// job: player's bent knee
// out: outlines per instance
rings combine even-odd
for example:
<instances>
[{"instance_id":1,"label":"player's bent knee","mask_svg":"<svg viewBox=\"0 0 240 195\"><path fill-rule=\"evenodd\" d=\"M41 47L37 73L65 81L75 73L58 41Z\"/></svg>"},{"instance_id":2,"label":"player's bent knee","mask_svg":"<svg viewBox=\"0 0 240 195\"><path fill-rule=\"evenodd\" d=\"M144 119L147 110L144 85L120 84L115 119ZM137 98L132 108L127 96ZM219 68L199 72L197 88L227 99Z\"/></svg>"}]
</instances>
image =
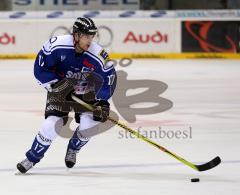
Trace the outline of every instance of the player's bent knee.
<instances>
[{"instance_id":1,"label":"player's bent knee","mask_svg":"<svg viewBox=\"0 0 240 195\"><path fill-rule=\"evenodd\" d=\"M41 135L48 139L52 140L56 138L58 134L58 132L62 129L64 121L63 123L63 121L62 117L52 116L50 116L46 118L42 124L41 129L40 127L40 131Z\"/></svg>"},{"instance_id":2,"label":"player's bent knee","mask_svg":"<svg viewBox=\"0 0 240 195\"><path fill-rule=\"evenodd\" d=\"M97 121L94 121L93 118L92 113L83 113L80 118L80 123L79 128L80 132L81 130L85 130L90 128L97 127L97 125L101 122Z\"/></svg>"}]
</instances>

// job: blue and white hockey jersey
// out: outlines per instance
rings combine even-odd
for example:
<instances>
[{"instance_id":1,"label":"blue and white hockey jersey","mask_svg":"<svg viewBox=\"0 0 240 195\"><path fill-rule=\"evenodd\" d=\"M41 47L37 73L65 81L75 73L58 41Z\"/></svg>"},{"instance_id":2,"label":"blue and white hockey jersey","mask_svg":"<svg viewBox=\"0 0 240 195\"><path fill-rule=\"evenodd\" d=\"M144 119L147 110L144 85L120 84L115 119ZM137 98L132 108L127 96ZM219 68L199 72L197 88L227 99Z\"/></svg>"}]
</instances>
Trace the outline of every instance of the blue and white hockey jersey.
<instances>
[{"instance_id":1,"label":"blue and white hockey jersey","mask_svg":"<svg viewBox=\"0 0 240 195\"><path fill-rule=\"evenodd\" d=\"M65 78L70 78L81 79L81 73L91 71L101 76L102 80L102 85L97 94L96 93L96 98L99 99L108 100L112 95L116 85L116 73L114 68L111 62L106 63L108 59L108 55L104 49L95 42L92 42L88 50L81 54L77 54L74 49L73 36L71 35L65 35L61 36L53 37L45 43L40 51L37 56L34 66L34 75L41 85L45 86L52 82L61 80Z\"/></svg>"}]
</instances>

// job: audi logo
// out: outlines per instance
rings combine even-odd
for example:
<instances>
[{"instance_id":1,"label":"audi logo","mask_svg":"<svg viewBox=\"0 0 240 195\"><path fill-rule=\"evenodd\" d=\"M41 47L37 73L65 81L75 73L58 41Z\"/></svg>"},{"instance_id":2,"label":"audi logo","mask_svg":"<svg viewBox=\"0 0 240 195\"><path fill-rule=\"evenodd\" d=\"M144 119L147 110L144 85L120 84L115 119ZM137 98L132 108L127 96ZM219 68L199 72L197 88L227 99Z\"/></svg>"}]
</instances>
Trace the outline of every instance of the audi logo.
<instances>
[{"instance_id":1,"label":"audi logo","mask_svg":"<svg viewBox=\"0 0 240 195\"><path fill-rule=\"evenodd\" d=\"M102 26L98 26L98 31L96 35L95 40L97 43L103 47L108 47L112 44L113 38L113 34L112 30L108 27L103 25ZM65 26L58 26L52 31L49 38L60 35L69 34L73 33L72 32L72 27L69 28Z\"/></svg>"}]
</instances>

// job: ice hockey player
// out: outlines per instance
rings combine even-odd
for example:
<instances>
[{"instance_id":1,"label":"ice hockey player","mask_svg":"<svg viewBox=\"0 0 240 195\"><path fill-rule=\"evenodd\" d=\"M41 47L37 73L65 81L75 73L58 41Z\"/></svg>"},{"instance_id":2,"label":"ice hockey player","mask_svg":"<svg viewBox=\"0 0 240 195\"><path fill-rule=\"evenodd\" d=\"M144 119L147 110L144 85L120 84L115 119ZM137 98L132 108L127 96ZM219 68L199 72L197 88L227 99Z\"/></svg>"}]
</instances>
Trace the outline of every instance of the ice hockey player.
<instances>
[{"instance_id":1,"label":"ice hockey player","mask_svg":"<svg viewBox=\"0 0 240 195\"><path fill-rule=\"evenodd\" d=\"M45 43L39 52L35 61L34 68L34 74L39 83L50 93L59 82L67 78L74 78L80 80L77 85L74 86L74 93L80 98L85 94L90 93L94 93L94 101L90 100L94 108L93 112L75 113L75 119L79 126L75 131L68 144L65 159L65 163L68 168L72 168L76 162L76 156L80 149L89 141L89 137L85 137L81 135L81 130L92 127L101 122L105 122L109 114L110 106L108 100L113 94L116 84L116 73L114 67L106 63L109 59L107 52L93 40L97 32L97 28L91 18L77 18L73 26L73 33L70 35L65 35L53 37ZM64 111L57 107L52 106L47 102L45 112L45 119L42 124L39 131L35 137L31 147L26 153L26 157L24 160L17 164L17 168L21 173L25 173L41 160L51 144L53 140L57 137L57 133L67 122L69 112ZM93 89L85 79L81 80L82 73L86 73L87 72L95 73L100 76L102 80L102 84L100 88L96 93Z\"/></svg>"}]
</instances>

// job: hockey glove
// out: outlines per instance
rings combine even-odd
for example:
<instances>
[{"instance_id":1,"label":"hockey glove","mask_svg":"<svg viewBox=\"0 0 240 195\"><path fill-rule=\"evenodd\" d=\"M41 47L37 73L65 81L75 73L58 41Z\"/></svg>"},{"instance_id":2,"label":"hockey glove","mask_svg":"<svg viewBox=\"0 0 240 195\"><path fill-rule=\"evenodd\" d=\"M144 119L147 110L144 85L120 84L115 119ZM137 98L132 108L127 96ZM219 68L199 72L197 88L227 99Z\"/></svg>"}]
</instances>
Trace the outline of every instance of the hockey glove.
<instances>
[{"instance_id":1,"label":"hockey glove","mask_svg":"<svg viewBox=\"0 0 240 195\"><path fill-rule=\"evenodd\" d=\"M104 100L98 100L97 102L93 104L93 120L96 121L105 122L107 119L109 115L110 107L110 103L109 105L108 101Z\"/></svg>"}]
</instances>

